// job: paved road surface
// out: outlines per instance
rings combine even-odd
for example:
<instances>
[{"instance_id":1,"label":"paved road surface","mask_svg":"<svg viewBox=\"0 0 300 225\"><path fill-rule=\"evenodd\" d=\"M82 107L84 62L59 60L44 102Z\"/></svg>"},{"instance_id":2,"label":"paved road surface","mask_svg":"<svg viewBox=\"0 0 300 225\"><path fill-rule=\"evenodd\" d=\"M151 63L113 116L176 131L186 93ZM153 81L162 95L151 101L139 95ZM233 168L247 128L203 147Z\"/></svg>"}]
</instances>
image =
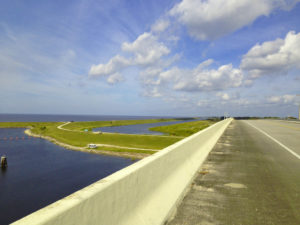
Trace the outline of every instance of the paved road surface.
<instances>
[{"instance_id":1,"label":"paved road surface","mask_svg":"<svg viewBox=\"0 0 300 225\"><path fill-rule=\"evenodd\" d=\"M300 124L281 121L263 120L233 121L210 154L201 168L188 193L179 207L174 219L169 222L168 225L200 225L220 224L233 225L237 224L246 225L267 225L271 224L282 225L296 225L300 223Z\"/></svg>"}]
</instances>

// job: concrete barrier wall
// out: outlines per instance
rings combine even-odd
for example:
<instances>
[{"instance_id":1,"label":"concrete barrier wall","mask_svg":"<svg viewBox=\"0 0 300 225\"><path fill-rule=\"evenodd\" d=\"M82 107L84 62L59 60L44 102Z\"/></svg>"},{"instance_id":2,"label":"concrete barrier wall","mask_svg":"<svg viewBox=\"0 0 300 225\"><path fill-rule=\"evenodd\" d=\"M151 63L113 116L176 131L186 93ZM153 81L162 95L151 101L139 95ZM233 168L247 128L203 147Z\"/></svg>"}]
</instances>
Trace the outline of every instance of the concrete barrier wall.
<instances>
[{"instance_id":1,"label":"concrete barrier wall","mask_svg":"<svg viewBox=\"0 0 300 225\"><path fill-rule=\"evenodd\" d=\"M16 225L20 224L36 225L34 224L53 225L86 224L90 225L94 224L113 225L156 225L163 224L173 211L204 160L226 128L233 119L226 119L172 145L159 152L113 174L85 188L78 191L71 195L27 216L20 220L12 224Z\"/></svg>"}]
</instances>

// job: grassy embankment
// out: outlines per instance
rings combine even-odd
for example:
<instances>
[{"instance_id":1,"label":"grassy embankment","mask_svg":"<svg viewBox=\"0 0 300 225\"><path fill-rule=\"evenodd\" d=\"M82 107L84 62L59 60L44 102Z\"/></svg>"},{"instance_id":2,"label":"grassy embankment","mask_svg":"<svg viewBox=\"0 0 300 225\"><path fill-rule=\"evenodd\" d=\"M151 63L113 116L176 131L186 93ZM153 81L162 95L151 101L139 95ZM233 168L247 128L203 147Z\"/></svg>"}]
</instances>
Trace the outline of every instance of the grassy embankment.
<instances>
[{"instance_id":1,"label":"grassy embankment","mask_svg":"<svg viewBox=\"0 0 300 225\"><path fill-rule=\"evenodd\" d=\"M94 128L112 126L119 126L130 125L139 124L154 123L172 121L177 121L177 119L147 119L145 120L123 120L103 121L92 121L74 122L70 123L63 127L63 128L72 130L81 131L87 129L90 131Z\"/></svg>"},{"instance_id":2,"label":"grassy embankment","mask_svg":"<svg viewBox=\"0 0 300 225\"><path fill-rule=\"evenodd\" d=\"M99 150L118 152L123 152L147 154L152 154L156 152L152 150L159 150L182 139L180 138L155 136L151 135L136 135L124 134L110 133L96 134L90 131L88 132L79 132L86 129L90 130L97 127L110 126L130 125L135 124L152 123L168 121L172 121L173 119L169 120L165 119L153 119L149 120L133 120L111 121L78 122L74 122L62 127L69 130L61 130L56 127L65 123L59 122L4 122L0 123L0 127L5 128L22 127L31 128L31 133L45 137L49 137L55 139L57 142L77 147L85 148L89 143L93 143L107 145L98 147Z\"/></svg>"},{"instance_id":3,"label":"grassy embankment","mask_svg":"<svg viewBox=\"0 0 300 225\"><path fill-rule=\"evenodd\" d=\"M135 153L141 156L145 156L156 152L152 150L160 150L182 139L183 137L196 132L208 126L213 122L202 121L192 122L154 128L150 128L153 130L168 133L173 136L168 136L170 137L155 135L133 135L129 134L107 133L98 134L91 132L92 128L107 126L115 126L136 124L151 123L166 121L171 121L164 119L153 119L149 120L131 120L109 121L79 122L73 122L63 126L64 130L59 129L56 127L65 123L59 122L4 122L0 123L0 128L11 127L30 127L33 134L55 139L56 144L65 144L85 149L89 143L95 143L105 146L100 146L95 150L122 154L124 153L131 153L133 157ZM87 133L82 131L86 129L90 130Z\"/></svg>"},{"instance_id":4,"label":"grassy embankment","mask_svg":"<svg viewBox=\"0 0 300 225\"><path fill-rule=\"evenodd\" d=\"M164 126L155 127L148 129L152 131L160 132L173 136L179 136L186 137L191 135L215 123L214 121L206 120L202 121L195 121L177 124L170 125Z\"/></svg>"}]
</instances>

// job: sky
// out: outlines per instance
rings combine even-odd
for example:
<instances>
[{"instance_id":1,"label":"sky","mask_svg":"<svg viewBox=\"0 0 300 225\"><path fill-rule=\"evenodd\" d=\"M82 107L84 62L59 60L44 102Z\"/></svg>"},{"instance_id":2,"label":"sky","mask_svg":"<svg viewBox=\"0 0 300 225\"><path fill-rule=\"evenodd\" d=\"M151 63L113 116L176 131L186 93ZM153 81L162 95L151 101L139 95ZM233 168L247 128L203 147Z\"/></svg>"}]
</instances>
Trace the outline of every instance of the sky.
<instances>
[{"instance_id":1,"label":"sky","mask_svg":"<svg viewBox=\"0 0 300 225\"><path fill-rule=\"evenodd\" d=\"M225 114L232 116L297 116L300 90L300 0L294 0L137 0L75 0L71 1L61 0L28 1L11 0L2 2L0 9L0 113L73 114L156 116L221 116Z\"/></svg>"}]
</instances>

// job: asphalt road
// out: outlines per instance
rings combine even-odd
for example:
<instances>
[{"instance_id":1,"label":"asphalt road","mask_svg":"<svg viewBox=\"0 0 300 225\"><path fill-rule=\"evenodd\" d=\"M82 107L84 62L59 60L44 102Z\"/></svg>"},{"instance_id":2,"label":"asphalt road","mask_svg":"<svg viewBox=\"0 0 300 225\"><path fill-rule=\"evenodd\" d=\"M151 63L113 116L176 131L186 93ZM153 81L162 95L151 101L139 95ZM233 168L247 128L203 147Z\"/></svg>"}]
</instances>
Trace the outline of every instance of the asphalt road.
<instances>
[{"instance_id":1,"label":"asphalt road","mask_svg":"<svg viewBox=\"0 0 300 225\"><path fill-rule=\"evenodd\" d=\"M262 120L250 120L246 121L233 121L229 126L214 148L201 168L198 175L191 186L190 190L178 208L176 215L167 225L197 225L224 224L233 225L237 224L248 225L269 225L273 224L280 225L296 225L300 223L300 124L282 121Z\"/></svg>"}]
</instances>

